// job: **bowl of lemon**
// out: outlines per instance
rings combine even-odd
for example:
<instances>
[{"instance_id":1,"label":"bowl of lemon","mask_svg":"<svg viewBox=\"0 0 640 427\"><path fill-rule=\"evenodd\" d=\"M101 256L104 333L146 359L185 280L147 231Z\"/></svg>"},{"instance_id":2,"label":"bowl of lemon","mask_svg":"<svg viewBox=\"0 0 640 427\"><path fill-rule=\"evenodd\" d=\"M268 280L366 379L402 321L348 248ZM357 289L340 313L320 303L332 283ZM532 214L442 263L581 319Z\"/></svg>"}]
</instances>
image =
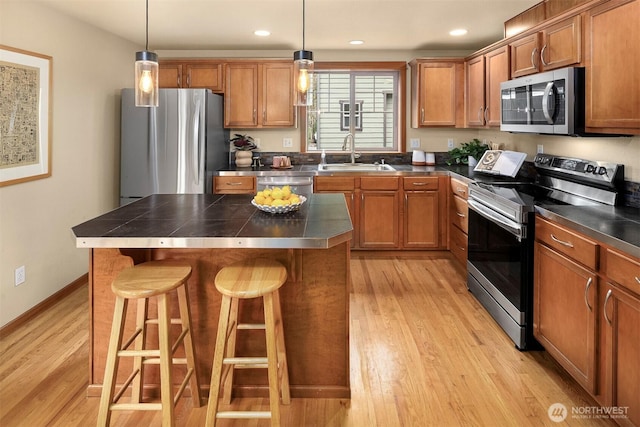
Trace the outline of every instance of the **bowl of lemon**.
<instances>
[{"instance_id":1,"label":"bowl of lemon","mask_svg":"<svg viewBox=\"0 0 640 427\"><path fill-rule=\"evenodd\" d=\"M299 209L306 200L307 197L293 193L290 186L286 185L281 187L266 188L258 192L251 201L252 205L262 211L275 214L288 213Z\"/></svg>"}]
</instances>

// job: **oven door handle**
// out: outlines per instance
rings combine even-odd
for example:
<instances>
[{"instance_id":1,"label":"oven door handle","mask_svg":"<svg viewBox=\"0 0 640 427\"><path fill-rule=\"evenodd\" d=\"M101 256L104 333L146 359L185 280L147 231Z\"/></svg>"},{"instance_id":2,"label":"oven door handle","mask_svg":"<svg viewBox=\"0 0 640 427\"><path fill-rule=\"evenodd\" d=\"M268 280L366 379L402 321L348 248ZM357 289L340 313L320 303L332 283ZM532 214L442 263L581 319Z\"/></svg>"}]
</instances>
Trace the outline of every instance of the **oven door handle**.
<instances>
[{"instance_id":1,"label":"oven door handle","mask_svg":"<svg viewBox=\"0 0 640 427\"><path fill-rule=\"evenodd\" d=\"M483 205L482 204L470 199L468 202L468 206L486 219L496 224L507 231L516 236L519 242L526 237L525 227L498 214Z\"/></svg>"}]
</instances>

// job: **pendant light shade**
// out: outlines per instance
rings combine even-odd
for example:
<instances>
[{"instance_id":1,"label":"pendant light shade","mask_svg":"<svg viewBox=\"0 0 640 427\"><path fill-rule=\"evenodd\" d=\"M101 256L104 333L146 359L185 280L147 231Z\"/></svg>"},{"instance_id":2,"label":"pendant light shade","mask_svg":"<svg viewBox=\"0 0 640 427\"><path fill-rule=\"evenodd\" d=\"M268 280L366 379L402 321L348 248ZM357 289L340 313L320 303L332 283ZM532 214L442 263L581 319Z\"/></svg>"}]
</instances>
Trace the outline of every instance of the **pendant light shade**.
<instances>
[{"instance_id":1,"label":"pendant light shade","mask_svg":"<svg viewBox=\"0 0 640 427\"><path fill-rule=\"evenodd\" d=\"M305 49L305 0L303 0L303 37L302 50L295 51L293 57L294 61L295 93L295 98L294 105L299 106L307 106L312 105L312 93L311 89L312 81L311 77L314 65L312 52Z\"/></svg>"},{"instance_id":2,"label":"pendant light shade","mask_svg":"<svg viewBox=\"0 0 640 427\"><path fill-rule=\"evenodd\" d=\"M134 87L135 89L135 105L141 107L157 107L159 104L158 96L159 86L158 78L159 68L157 54L148 50L148 0L146 0L146 45L144 51L136 52L135 73Z\"/></svg>"}]
</instances>

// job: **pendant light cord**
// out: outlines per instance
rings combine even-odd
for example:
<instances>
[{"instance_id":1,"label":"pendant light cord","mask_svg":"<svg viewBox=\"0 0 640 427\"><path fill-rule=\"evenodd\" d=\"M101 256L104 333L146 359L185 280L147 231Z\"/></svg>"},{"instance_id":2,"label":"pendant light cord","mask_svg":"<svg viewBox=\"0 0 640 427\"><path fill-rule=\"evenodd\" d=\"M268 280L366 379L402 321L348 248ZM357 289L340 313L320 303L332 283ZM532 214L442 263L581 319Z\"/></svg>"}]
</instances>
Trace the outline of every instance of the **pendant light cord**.
<instances>
[{"instance_id":1,"label":"pendant light cord","mask_svg":"<svg viewBox=\"0 0 640 427\"><path fill-rule=\"evenodd\" d=\"M306 2L303 0L303 39L302 50L305 50L305 15L306 17L305 8Z\"/></svg>"},{"instance_id":2,"label":"pendant light cord","mask_svg":"<svg viewBox=\"0 0 640 427\"><path fill-rule=\"evenodd\" d=\"M149 17L149 12L148 1L150 0L146 0L146 35L145 46L145 50L148 51L148 35Z\"/></svg>"}]
</instances>

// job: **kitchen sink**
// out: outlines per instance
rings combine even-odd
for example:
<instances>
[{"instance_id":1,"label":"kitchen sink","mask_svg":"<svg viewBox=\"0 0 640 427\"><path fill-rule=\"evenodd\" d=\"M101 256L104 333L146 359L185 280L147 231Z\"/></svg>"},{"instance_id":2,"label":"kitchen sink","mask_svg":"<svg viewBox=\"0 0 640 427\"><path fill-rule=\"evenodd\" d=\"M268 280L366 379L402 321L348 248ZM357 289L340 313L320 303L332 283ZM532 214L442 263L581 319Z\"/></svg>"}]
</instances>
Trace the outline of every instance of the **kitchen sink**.
<instances>
[{"instance_id":1,"label":"kitchen sink","mask_svg":"<svg viewBox=\"0 0 640 427\"><path fill-rule=\"evenodd\" d=\"M332 164L318 164L318 171L345 172L374 172L395 171L396 169L391 166L387 164L369 163L336 163Z\"/></svg>"}]
</instances>

